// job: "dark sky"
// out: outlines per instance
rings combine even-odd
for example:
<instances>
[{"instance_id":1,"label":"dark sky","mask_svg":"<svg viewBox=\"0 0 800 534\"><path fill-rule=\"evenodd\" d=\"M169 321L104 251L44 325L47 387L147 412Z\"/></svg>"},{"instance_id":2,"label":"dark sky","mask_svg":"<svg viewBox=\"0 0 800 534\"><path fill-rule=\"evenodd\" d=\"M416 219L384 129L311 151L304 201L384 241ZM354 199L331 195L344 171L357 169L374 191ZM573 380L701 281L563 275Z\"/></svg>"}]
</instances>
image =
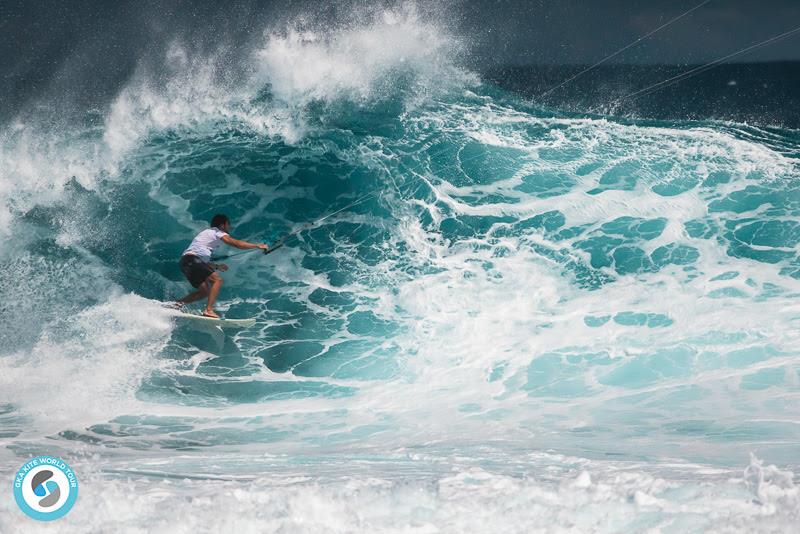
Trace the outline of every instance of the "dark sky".
<instances>
[{"instance_id":1,"label":"dark sky","mask_svg":"<svg viewBox=\"0 0 800 534\"><path fill-rule=\"evenodd\" d=\"M295 1L144 0L130 1L0 0L0 122L31 101L59 98L70 89L73 96L114 94L147 55L162 57L166 44L177 38L211 49L223 43L233 50L261 37L265 27L282 27L299 16L313 19L323 26L329 21L347 20L354 7L375 6L375 0ZM420 11L428 12L461 36L470 50L469 67L477 71L508 64L583 64L595 62L703 0L493 0L418 2ZM712 0L708 4L615 59L618 63L702 63L800 26L800 0ZM790 38L737 59L743 61L800 60L800 32Z\"/></svg>"},{"instance_id":2,"label":"dark sky","mask_svg":"<svg viewBox=\"0 0 800 534\"><path fill-rule=\"evenodd\" d=\"M502 0L495 2L464 2L463 9L481 37L482 50L494 50L500 62L521 64L538 63L592 63L599 60L682 13L700 4L702 0L543 0L533 1ZM786 31L800 26L800 0L712 0L707 4L615 58L616 62L641 63L699 63L709 61ZM796 35L743 57L738 61L800 60L800 35Z\"/></svg>"}]
</instances>

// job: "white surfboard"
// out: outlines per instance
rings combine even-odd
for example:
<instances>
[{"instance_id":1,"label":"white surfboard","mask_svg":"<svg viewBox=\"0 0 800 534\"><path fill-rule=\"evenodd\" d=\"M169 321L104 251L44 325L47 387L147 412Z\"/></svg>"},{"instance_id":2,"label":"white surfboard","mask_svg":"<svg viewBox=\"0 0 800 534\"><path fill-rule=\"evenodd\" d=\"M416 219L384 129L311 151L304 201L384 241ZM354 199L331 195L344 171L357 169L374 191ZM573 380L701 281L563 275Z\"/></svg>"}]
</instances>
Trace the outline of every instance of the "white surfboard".
<instances>
[{"instance_id":1,"label":"white surfboard","mask_svg":"<svg viewBox=\"0 0 800 534\"><path fill-rule=\"evenodd\" d=\"M191 321L192 323L217 327L222 328L238 328L240 329L252 327L256 322L256 318L234 319L215 318L207 317L193 313L189 313L176 309L168 309L170 315L183 320Z\"/></svg>"}]
</instances>

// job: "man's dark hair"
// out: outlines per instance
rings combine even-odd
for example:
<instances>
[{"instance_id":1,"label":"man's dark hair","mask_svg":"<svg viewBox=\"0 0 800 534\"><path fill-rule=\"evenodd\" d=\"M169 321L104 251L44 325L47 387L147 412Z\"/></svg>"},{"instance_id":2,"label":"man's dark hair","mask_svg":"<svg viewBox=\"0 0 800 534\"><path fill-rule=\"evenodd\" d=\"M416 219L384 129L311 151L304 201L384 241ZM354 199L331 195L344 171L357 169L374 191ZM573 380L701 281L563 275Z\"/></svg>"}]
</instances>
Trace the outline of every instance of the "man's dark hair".
<instances>
[{"instance_id":1,"label":"man's dark hair","mask_svg":"<svg viewBox=\"0 0 800 534\"><path fill-rule=\"evenodd\" d=\"M210 223L211 227L221 228L224 224L229 222L229 218L223 214L215 214Z\"/></svg>"}]
</instances>

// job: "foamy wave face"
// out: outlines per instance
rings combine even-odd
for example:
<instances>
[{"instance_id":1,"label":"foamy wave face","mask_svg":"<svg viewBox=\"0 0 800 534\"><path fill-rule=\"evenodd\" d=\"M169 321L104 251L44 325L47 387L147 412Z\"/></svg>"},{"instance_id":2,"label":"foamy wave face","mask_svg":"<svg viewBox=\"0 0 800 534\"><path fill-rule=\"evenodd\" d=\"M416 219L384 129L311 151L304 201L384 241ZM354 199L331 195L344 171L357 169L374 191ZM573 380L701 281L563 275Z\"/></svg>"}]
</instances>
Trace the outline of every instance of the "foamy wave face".
<instances>
[{"instance_id":1,"label":"foamy wave face","mask_svg":"<svg viewBox=\"0 0 800 534\"><path fill-rule=\"evenodd\" d=\"M384 416L409 440L458 439L489 433L495 438L600 450L649 451L666 455L679 447L686 456L728 462L745 452L742 442L759 441L758 448L787 460L798 433L779 422L791 417L798 381L794 366L797 281L793 274L798 238L786 217L796 215L796 207L782 199L796 189L797 166L768 143L710 128L682 129L642 127L585 119L542 119L491 105L458 106L420 115L412 139L425 138L433 127L451 141L418 156L421 167L403 166L388 178L404 192L415 191L415 198L400 196L394 206L394 232L387 263L363 265L344 260L364 275L359 281L375 280L375 269L390 268L389 284L371 310L373 324L402 324L393 340L404 363L403 380L367 389L348 416L354 425L378 425ZM337 290L364 294L369 289L353 284ZM302 363L291 368L302 375L315 368ZM383 153L401 151L397 146L384 146ZM336 363L359 361L352 354ZM353 321L363 308L347 315Z\"/></svg>"},{"instance_id":2,"label":"foamy wave face","mask_svg":"<svg viewBox=\"0 0 800 534\"><path fill-rule=\"evenodd\" d=\"M258 435L260 439L317 444L366 442L375 447L434 440L459 441L490 433L496 440L585 451L670 454L726 463L739 460L752 442L773 458L786 459L797 435L779 421L792 417L791 400L799 385L792 364L796 321L793 232L770 234L768 228L796 212L780 195L794 190L796 164L764 139L714 127L677 128L619 124L605 120L544 118L474 96L454 104L436 104L402 116L403 137L345 141L332 163L312 138L260 174L245 164L229 174L216 156L232 138L199 136L200 152L176 157L150 195L186 226L184 209L209 210L221 205L240 216L243 229L260 230L278 221L304 221L329 212L334 192L387 187L380 201L328 220L264 262L252 261L230 271L236 310L259 317L258 327L236 336L237 356L221 366L230 377L220 378L220 364L193 351L171 346L170 356L199 359L146 384L148 393L159 399L181 392L180 403L222 407L227 415L251 418L258 403L295 397L303 415L292 420L293 436ZM213 204L197 197L197 175L212 169L223 177ZM244 423L202 434L209 445L253 437ZM335 438L302 421L327 409L338 412ZM261 158L273 148L248 139L237 145L237 162ZM223 425L215 412L186 422L213 427ZM420 139L437 138L437 146L416 150ZM139 423L121 423L124 433L141 432ZM156 243L180 250L177 236ZM375 172L364 179L353 168ZM164 415L180 416L182 407Z\"/></svg>"}]
</instances>

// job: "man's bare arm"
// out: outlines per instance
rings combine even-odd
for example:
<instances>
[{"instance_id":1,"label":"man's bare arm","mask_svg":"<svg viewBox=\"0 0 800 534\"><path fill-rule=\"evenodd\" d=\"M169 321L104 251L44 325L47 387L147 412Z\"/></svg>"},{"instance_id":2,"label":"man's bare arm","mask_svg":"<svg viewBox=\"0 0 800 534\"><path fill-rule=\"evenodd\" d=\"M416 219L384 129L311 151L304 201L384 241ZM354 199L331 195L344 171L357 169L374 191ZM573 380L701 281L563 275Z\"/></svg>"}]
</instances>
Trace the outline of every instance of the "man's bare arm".
<instances>
[{"instance_id":1,"label":"man's bare arm","mask_svg":"<svg viewBox=\"0 0 800 534\"><path fill-rule=\"evenodd\" d=\"M231 246L241 249L254 249L259 248L265 251L268 250L268 246L265 244L258 244L250 243L246 241L240 240L234 238L229 235L226 235L221 238L223 242Z\"/></svg>"}]
</instances>

